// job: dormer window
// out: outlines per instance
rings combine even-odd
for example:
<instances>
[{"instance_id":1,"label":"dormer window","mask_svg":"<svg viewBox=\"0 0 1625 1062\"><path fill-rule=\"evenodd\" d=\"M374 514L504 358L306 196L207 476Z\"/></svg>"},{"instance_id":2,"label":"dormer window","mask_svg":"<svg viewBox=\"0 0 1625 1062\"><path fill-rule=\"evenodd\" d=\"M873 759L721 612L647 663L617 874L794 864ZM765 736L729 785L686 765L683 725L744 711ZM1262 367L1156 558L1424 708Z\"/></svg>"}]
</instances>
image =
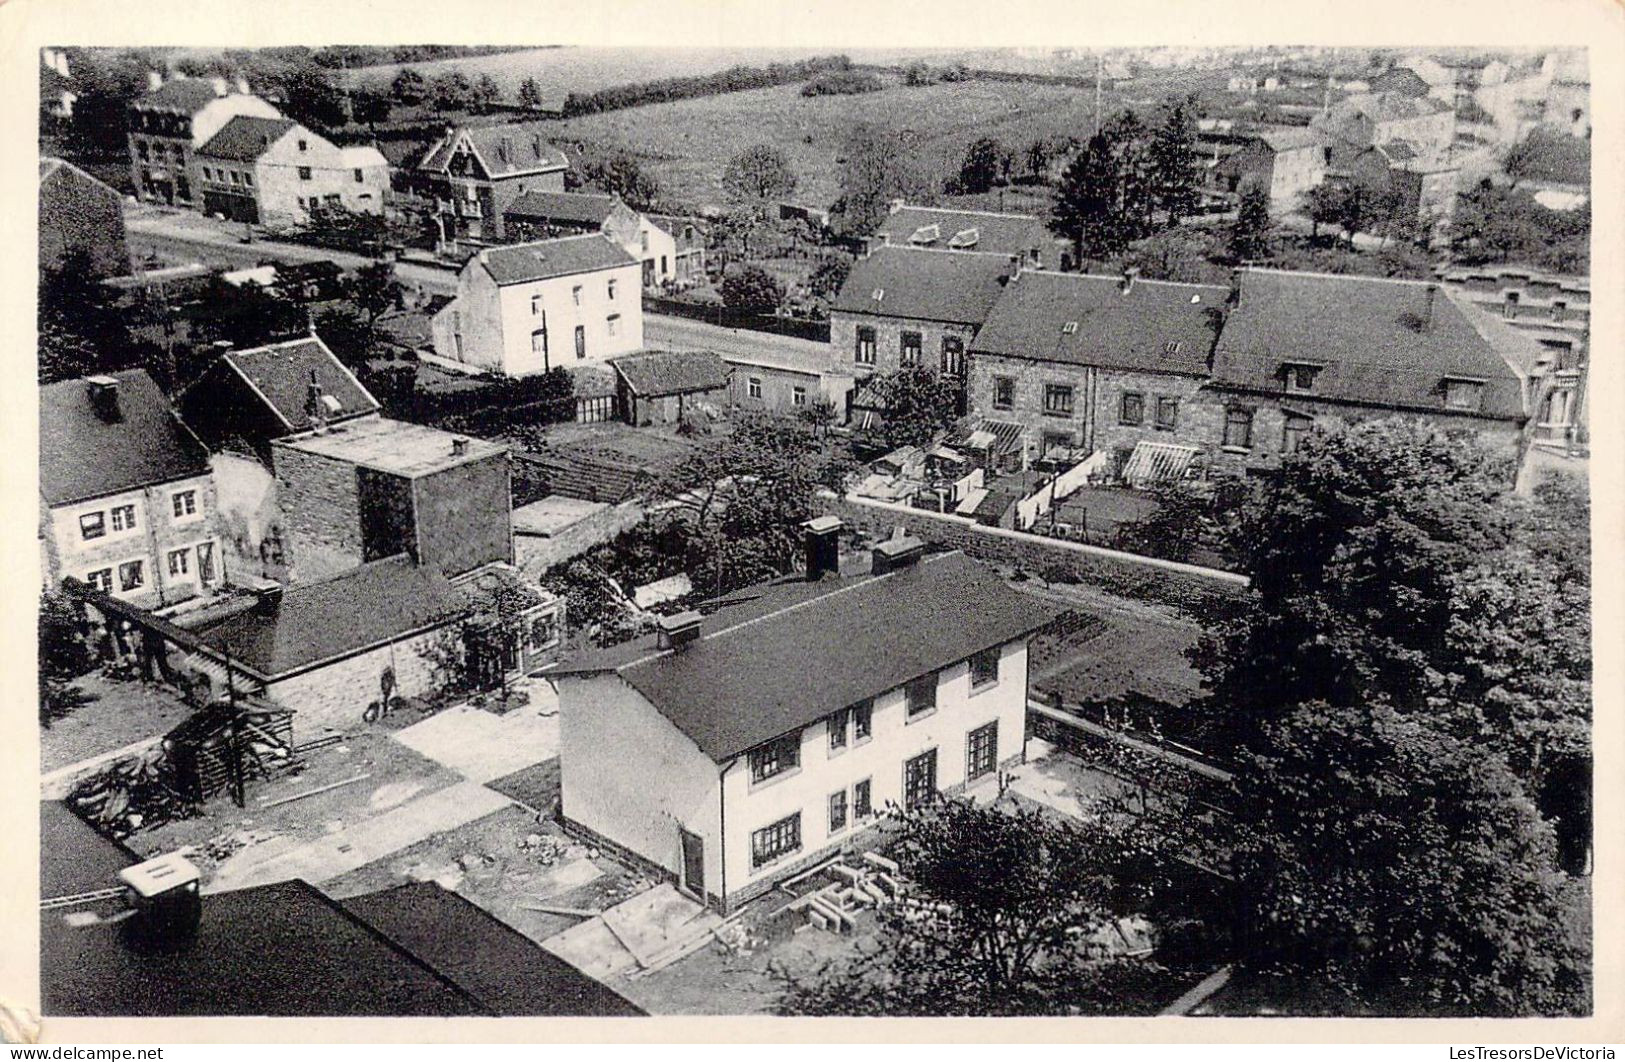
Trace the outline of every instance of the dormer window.
<instances>
[{"instance_id":1,"label":"dormer window","mask_svg":"<svg viewBox=\"0 0 1625 1062\"><path fill-rule=\"evenodd\" d=\"M1286 390L1290 392L1305 393L1314 391L1315 380L1322 367L1316 364L1287 362L1282 365L1281 372Z\"/></svg>"},{"instance_id":2,"label":"dormer window","mask_svg":"<svg viewBox=\"0 0 1625 1062\"><path fill-rule=\"evenodd\" d=\"M884 296L884 289L877 287L873 291L871 296L872 300L878 302L883 300Z\"/></svg>"},{"instance_id":3,"label":"dormer window","mask_svg":"<svg viewBox=\"0 0 1625 1062\"><path fill-rule=\"evenodd\" d=\"M1064 335L1072 335L1076 333L1078 329L1078 322L1074 321L1069 321L1064 323L1061 332Z\"/></svg>"},{"instance_id":4,"label":"dormer window","mask_svg":"<svg viewBox=\"0 0 1625 1062\"><path fill-rule=\"evenodd\" d=\"M1163 354L1169 356L1179 354L1182 349L1182 341L1178 340L1166 341L1163 348Z\"/></svg>"},{"instance_id":5,"label":"dormer window","mask_svg":"<svg viewBox=\"0 0 1625 1062\"><path fill-rule=\"evenodd\" d=\"M1466 411L1479 411L1482 407L1483 381L1471 379L1446 377L1443 382L1444 405L1447 409Z\"/></svg>"},{"instance_id":6,"label":"dormer window","mask_svg":"<svg viewBox=\"0 0 1625 1062\"><path fill-rule=\"evenodd\" d=\"M979 230L973 227L958 231L949 241L949 247L955 249L967 249L975 247L979 241Z\"/></svg>"},{"instance_id":7,"label":"dormer window","mask_svg":"<svg viewBox=\"0 0 1625 1062\"><path fill-rule=\"evenodd\" d=\"M936 242L940 237L940 228L936 223L918 228L910 235L910 242L917 245L928 245Z\"/></svg>"}]
</instances>

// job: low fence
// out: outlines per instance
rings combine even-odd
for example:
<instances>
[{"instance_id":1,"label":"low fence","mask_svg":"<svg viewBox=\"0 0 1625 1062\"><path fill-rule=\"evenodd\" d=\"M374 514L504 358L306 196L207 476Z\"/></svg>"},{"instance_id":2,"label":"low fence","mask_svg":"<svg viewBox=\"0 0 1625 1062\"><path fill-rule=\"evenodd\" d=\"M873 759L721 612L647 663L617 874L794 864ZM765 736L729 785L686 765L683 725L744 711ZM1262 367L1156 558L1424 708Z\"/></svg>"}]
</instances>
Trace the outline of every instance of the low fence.
<instances>
[{"instance_id":1,"label":"low fence","mask_svg":"<svg viewBox=\"0 0 1625 1062\"><path fill-rule=\"evenodd\" d=\"M1053 580L1062 578L1094 585L1122 596L1166 603L1203 618L1231 611L1246 594L1251 582L1243 575L984 525L969 519L851 495L823 497L822 510L841 517L848 525L879 537L888 536L897 525L924 540L960 550L979 559L1015 564Z\"/></svg>"},{"instance_id":2,"label":"low fence","mask_svg":"<svg viewBox=\"0 0 1625 1062\"><path fill-rule=\"evenodd\" d=\"M813 342L826 343L830 341L830 322L744 312L713 303L699 303L645 294L642 307L646 314L660 314L682 317L722 327L755 331L803 339Z\"/></svg>"}]
</instances>

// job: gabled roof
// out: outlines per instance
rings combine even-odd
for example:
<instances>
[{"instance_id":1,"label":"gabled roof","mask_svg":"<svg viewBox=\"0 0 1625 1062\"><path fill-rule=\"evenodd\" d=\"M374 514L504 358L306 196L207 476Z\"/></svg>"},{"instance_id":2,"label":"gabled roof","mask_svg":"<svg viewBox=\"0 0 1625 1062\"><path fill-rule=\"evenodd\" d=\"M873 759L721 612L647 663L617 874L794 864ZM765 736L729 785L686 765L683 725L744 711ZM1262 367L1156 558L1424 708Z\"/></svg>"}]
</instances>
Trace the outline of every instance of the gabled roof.
<instances>
[{"instance_id":1,"label":"gabled roof","mask_svg":"<svg viewBox=\"0 0 1625 1062\"><path fill-rule=\"evenodd\" d=\"M705 230L702 222L694 218L660 214L645 215L653 223L674 238L678 253L705 247ZM692 236L685 236L685 232L692 231Z\"/></svg>"},{"instance_id":2,"label":"gabled roof","mask_svg":"<svg viewBox=\"0 0 1625 1062\"><path fill-rule=\"evenodd\" d=\"M131 107L176 111L189 115L197 113L214 100L220 98L210 79L175 77L159 87L132 101Z\"/></svg>"},{"instance_id":3,"label":"gabled roof","mask_svg":"<svg viewBox=\"0 0 1625 1062\"><path fill-rule=\"evenodd\" d=\"M680 395L717 390L727 386L729 370L717 354L704 351L652 351L611 359L610 363L635 395L646 398Z\"/></svg>"},{"instance_id":4,"label":"gabled roof","mask_svg":"<svg viewBox=\"0 0 1625 1062\"><path fill-rule=\"evenodd\" d=\"M453 128L439 141L431 146L416 168L425 170L446 171L458 144L465 140L475 153L488 176L494 179L561 170L568 166L568 161L562 152L548 143L547 137L558 129L554 123L544 121L486 126L469 126Z\"/></svg>"},{"instance_id":5,"label":"gabled roof","mask_svg":"<svg viewBox=\"0 0 1625 1062\"><path fill-rule=\"evenodd\" d=\"M82 169L64 160L52 157L42 157L39 162L39 182L42 188L50 181L70 177L82 182L94 185L98 191L112 198L122 200L122 196L118 191Z\"/></svg>"},{"instance_id":6,"label":"gabled roof","mask_svg":"<svg viewBox=\"0 0 1625 1062\"><path fill-rule=\"evenodd\" d=\"M847 280L832 301L831 311L908 319L979 325L986 319L1014 268L1004 257L884 245L854 263Z\"/></svg>"},{"instance_id":7,"label":"gabled roof","mask_svg":"<svg viewBox=\"0 0 1625 1062\"><path fill-rule=\"evenodd\" d=\"M1297 127L1285 126L1266 129L1259 132L1256 137L1276 152L1299 150L1320 147L1324 142L1324 138L1318 131L1307 127Z\"/></svg>"},{"instance_id":8,"label":"gabled roof","mask_svg":"<svg viewBox=\"0 0 1625 1062\"><path fill-rule=\"evenodd\" d=\"M288 587L274 606L237 613L195 632L204 642L230 655L234 661L269 681L451 622L467 608L465 599L450 582L433 570L415 564L409 556L399 555L359 566L327 580Z\"/></svg>"},{"instance_id":9,"label":"gabled roof","mask_svg":"<svg viewBox=\"0 0 1625 1062\"><path fill-rule=\"evenodd\" d=\"M505 211L505 215L537 220L597 226L602 225L611 215L619 201L615 196L602 194L542 191L530 191L518 197Z\"/></svg>"},{"instance_id":10,"label":"gabled roof","mask_svg":"<svg viewBox=\"0 0 1625 1062\"><path fill-rule=\"evenodd\" d=\"M1393 67L1370 79L1368 83L1371 91L1381 93L1396 93L1401 95L1414 97L1427 95L1430 87L1427 81L1411 69L1404 67Z\"/></svg>"},{"instance_id":11,"label":"gabled roof","mask_svg":"<svg viewBox=\"0 0 1625 1062\"><path fill-rule=\"evenodd\" d=\"M472 260L482 266L499 286L532 282L556 277L635 265L635 260L622 248L601 234L590 233L519 244L493 247L480 251Z\"/></svg>"},{"instance_id":12,"label":"gabled roof","mask_svg":"<svg viewBox=\"0 0 1625 1062\"><path fill-rule=\"evenodd\" d=\"M769 740L815 722L833 712L959 662L984 649L1021 639L1048 623L1059 611L1041 600L1013 590L988 569L960 553L928 556L901 570L882 576L828 577L814 584L797 577L737 592L702 621L699 639L676 650L658 651L648 638L584 656L549 675L618 674L715 762L723 762Z\"/></svg>"},{"instance_id":13,"label":"gabled roof","mask_svg":"<svg viewBox=\"0 0 1625 1062\"><path fill-rule=\"evenodd\" d=\"M1143 371L1204 374L1216 331L1213 316L1222 312L1228 288L1136 279L1125 293L1118 277L1036 271L1024 273L1007 287L971 346L973 353Z\"/></svg>"},{"instance_id":14,"label":"gabled roof","mask_svg":"<svg viewBox=\"0 0 1625 1062\"><path fill-rule=\"evenodd\" d=\"M40 493L51 506L87 500L142 487L207 474L209 470L207 451L176 417L171 406L145 370L137 369L108 374L117 384L117 413L105 418L91 402L91 384L84 378L42 386L39 390Z\"/></svg>"},{"instance_id":15,"label":"gabled roof","mask_svg":"<svg viewBox=\"0 0 1625 1062\"><path fill-rule=\"evenodd\" d=\"M198 155L234 161L247 162L256 160L298 123L286 118L267 118L239 115L233 117L209 140L196 150Z\"/></svg>"},{"instance_id":16,"label":"gabled roof","mask_svg":"<svg viewBox=\"0 0 1625 1062\"><path fill-rule=\"evenodd\" d=\"M1312 362L1322 366L1315 378L1312 397L1414 411L1445 412L1442 385L1446 377L1484 381L1481 417L1515 420L1523 416L1521 380L1506 359L1523 357L1519 344L1532 341L1508 329L1499 333L1478 309L1457 301L1447 290L1426 283L1365 277L1248 270L1242 273L1240 302L1230 313L1215 354L1212 383L1220 387L1280 393L1283 362Z\"/></svg>"},{"instance_id":17,"label":"gabled roof","mask_svg":"<svg viewBox=\"0 0 1625 1062\"><path fill-rule=\"evenodd\" d=\"M330 400L325 420L332 423L379 411L379 403L351 372L339 362L319 337L311 336L247 350L228 352L222 356L222 364L242 378L264 406L276 415L290 434L309 430L314 424L309 406L313 382L321 388L321 393Z\"/></svg>"},{"instance_id":18,"label":"gabled roof","mask_svg":"<svg viewBox=\"0 0 1625 1062\"><path fill-rule=\"evenodd\" d=\"M973 243L960 249L1004 255L1026 255L1051 243L1042 220L1030 215L976 211L966 211L914 206L903 206L889 215L877 228L876 234L892 245L907 246L920 230L936 229L936 246L946 247L956 235L975 229L976 237Z\"/></svg>"}]
</instances>

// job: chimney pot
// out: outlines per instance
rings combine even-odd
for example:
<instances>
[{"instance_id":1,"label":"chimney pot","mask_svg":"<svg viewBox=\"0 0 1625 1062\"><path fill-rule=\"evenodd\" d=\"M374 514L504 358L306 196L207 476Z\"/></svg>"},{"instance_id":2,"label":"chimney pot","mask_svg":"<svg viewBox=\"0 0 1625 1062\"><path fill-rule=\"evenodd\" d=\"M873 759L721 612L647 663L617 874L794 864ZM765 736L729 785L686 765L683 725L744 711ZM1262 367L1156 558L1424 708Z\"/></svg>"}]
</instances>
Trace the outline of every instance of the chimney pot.
<instances>
[{"instance_id":1,"label":"chimney pot","mask_svg":"<svg viewBox=\"0 0 1625 1062\"><path fill-rule=\"evenodd\" d=\"M686 611L678 614L660 616L657 621L658 643L660 649L679 649L698 640L703 617L697 611Z\"/></svg>"},{"instance_id":2,"label":"chimney pot","mask_svg":"<svg viewBox=\"0 0 1625 1062\"><path fill-rule=\"evenodd\" d=\"M110 422L120 420L119 399L119 380L115 377L107 375L99 375L86 378L87 389L91 403L99 418Z\"/></svg>"},{"instance_id":3,"label":"chimney pot","mask_svg":"<svg viewBox=\"0 0 1625 1062\"><path fill-rule=\"evenodd\" d=\"M844 525L840 518L832 515L825 515L808 520L802 525L804 529L806 576L809 581L817 581L827 574L839 574L839 533Z\"/></svg>"},{"instance_id":4,"label":"chimney pot","mask_svg":"<svg viewBox=\"0 0 1625 1062\"><path fill-rule=\"evenodd\" d=\"M1120 291L1125 294L1130 292L1140 272L1140 268L1133 266L1128 266L1123 269L1120 284Z\"/></svg>"},{"instance_id":5,"label":"chimney pot","mask_svg":"<svg viewBox=\"0 0 1625 1062\"><path fill-rule=\"evenodd\" d=\"M890 539L873 547L871 570L874 576L884 575L911 566L917 562L924 552L925 545L923 541L910 535Z\"/></svg>"},{"instance_id":6,"label":"chimney pot","mask_svg":"<svg viewBox=\"0 0 1625 1062\"><path fill-rule=\"evenodd\" d=\"M466 455L469 441L467 437L459 436L455 436L452 440L452 452L454 456L461 456Z\"/></svg>"}]
</instances>

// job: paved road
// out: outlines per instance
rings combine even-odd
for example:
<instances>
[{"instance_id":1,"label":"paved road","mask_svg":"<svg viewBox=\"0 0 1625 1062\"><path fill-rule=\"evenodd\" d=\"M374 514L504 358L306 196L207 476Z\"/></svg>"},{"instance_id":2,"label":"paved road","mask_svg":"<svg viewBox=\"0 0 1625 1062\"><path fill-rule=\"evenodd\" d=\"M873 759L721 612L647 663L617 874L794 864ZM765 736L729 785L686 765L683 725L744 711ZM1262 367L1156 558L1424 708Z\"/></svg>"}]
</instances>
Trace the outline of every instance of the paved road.
<instances>
[{"instance_id":1,"label":"paved road","mask_svg":"<svg viewBox=\"0 0 1625 1062\"><path fill-rule=\"evenodd\" d=\"M829 366L832 360L831 349L828 345L798 338L754 331L728 328L686 318L647 313L643 316L645 345L652 348L687 350L700 349L713 351L722 355L756 356L774 361L806 365Z\"/></svg>"}]
</instances>

